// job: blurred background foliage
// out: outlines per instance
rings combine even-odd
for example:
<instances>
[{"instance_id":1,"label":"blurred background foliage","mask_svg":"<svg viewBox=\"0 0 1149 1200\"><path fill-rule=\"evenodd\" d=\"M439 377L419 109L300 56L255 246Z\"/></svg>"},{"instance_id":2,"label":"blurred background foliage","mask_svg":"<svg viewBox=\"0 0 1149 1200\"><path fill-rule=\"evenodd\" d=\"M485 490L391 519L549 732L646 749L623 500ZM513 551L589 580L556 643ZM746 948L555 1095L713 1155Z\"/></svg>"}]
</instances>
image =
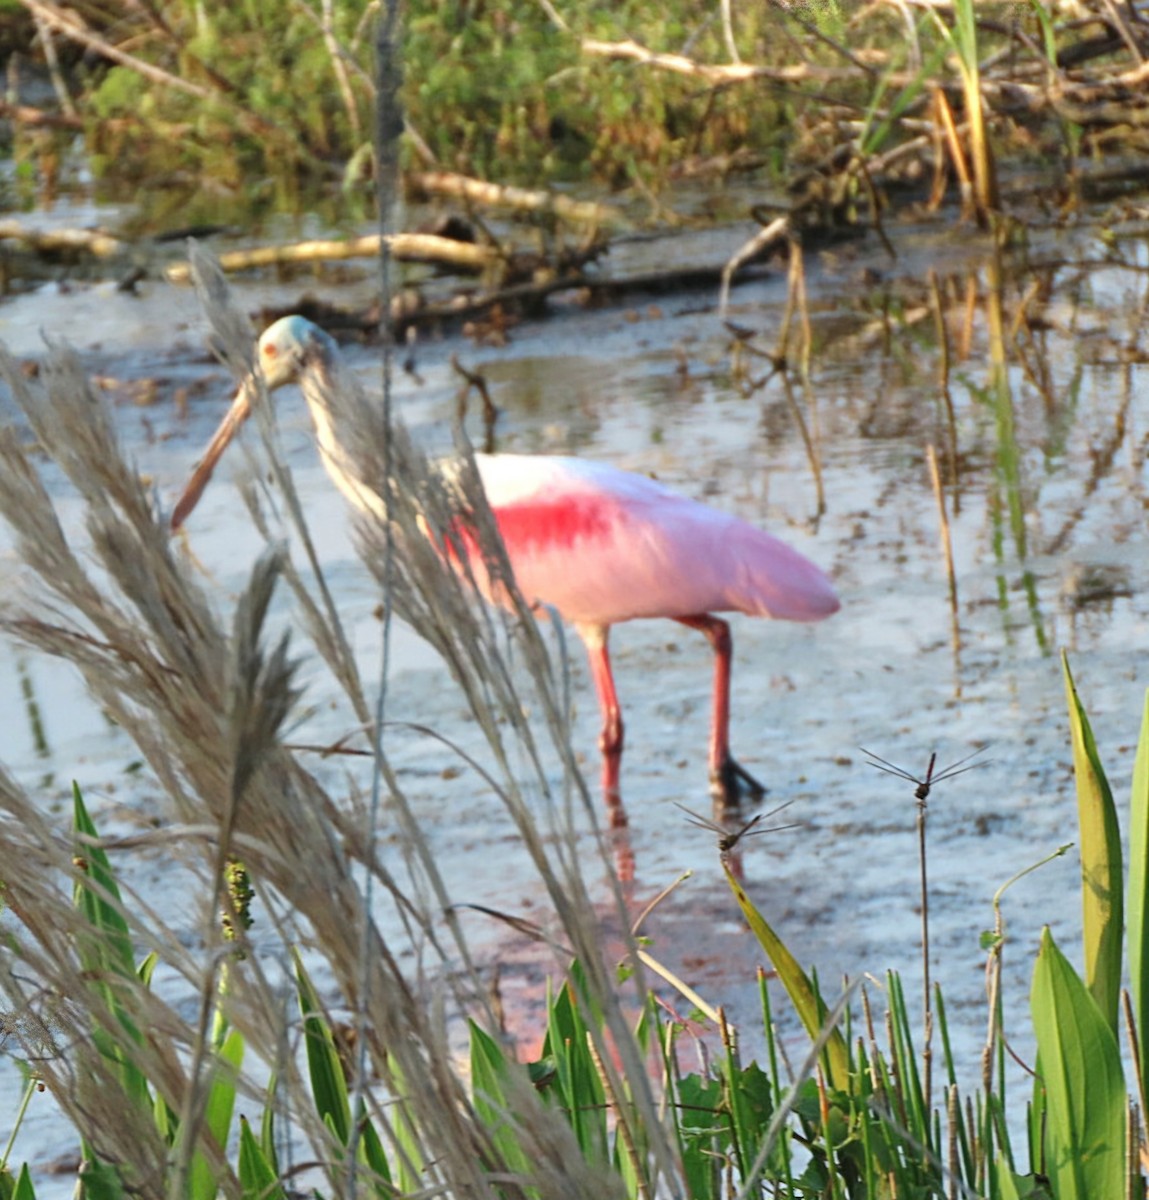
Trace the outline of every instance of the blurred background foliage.
<instances>
[{"instance_id":1,"label":"blurred background foliage","mask_svg":"<svg viewBox=\"0 0 1149 1200\"><path fill-rule=\"evenodd\" d=\"M849 11L835 0L733 3L728 26L713 0L628 1L550 0L413 0L404 7L402 28L407 167L445 169L510 184L588 186L656 193L681 178L725 178L731 171L762 170L776 183L822 161L865 132L893 136L897 121L881 121L899 98L921 104L925 70L950 73L938 18L889 5ZM2 25L9 52L9 96L26 62L50 77L64 137L82 139L87 167L108 199L122 199L144 188L185 197L191 192L263 211L316 209L323 202L353 221L369 214L374 92L372 73L375 5L362 0L238 0L81 0L67 7L48 0L6 0ZM1021 37L1041 40L1040 5L978 4L983 53L1006 52ZM728 72L748 63L764 72L750 80L657 67L607 53L600 43L634 45ZM17 156L30 160L61 153L60 141L39 128L17 125Z\"/></svg>"}]
</instances>

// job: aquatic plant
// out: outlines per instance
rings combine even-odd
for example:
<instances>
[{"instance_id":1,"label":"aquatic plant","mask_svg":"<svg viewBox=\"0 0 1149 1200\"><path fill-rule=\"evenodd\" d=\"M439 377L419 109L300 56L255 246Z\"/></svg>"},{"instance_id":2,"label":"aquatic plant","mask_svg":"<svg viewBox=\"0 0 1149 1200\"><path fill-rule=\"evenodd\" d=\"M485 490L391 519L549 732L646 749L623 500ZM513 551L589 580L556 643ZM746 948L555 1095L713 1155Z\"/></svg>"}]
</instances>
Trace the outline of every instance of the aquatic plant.
<instances>
[{"instance_id":1,"label":"aquatic plant","mask_svg":"<svg viewBox=\"0 0 1149 1200\"><path fill-rule=\"evenodd\" d=\"M5 943L6 1029L26 1058L31 1082L49 1087L82 1138L84 1195L286 1195L308 1161L318 1193L465 1191L486 1195L726 1195L768 1188L778 1196L1031 1195L1075 1196L1110 1196L1127 1163L1126 1092L1116 1041L1115 980L1121 976L1121 868L1111 804L1092 737L1067 674L1080 795L1087 937L1083 981L1047 935L1035 966L1032 1004L1039 1048L1028 1165L1010 1143L1001 1010L993 995L981 1090L965 1101L950 1052L941 990L931 996L945 1080L935 1103L930 1025L920 1043L897 974L885 980L883 1019L870 988L838 997L801 969L745 885L729 872L734 901L772 960L811 1042L805 1070L787 1073L763 984L765 1062L747 1064L718 1012L722 1054L712 1072L683 1072L676 1046L693 1017L662 1017L643 973L654 956L627 938L621 983L603 946L587 872L609 871L613 847L595 833L596 809L569 747L565 677L525 608L507 617L484 608L419 531L419 522L477 520L494 571L503 561L472 477L444 480L397 429L379 457L378 411L353 394L344 413L367 480L388 502L389 522L364 519L360 539L387 601L442 654L487 745L484 763L469 762L523 839L555 914L556 931L519 930L550 941L559 988L548 1004L546 1041L535 1064L520 1064L502 1033L459 919L387 746L393 707L386 688L363 682L261 405L271 472L296 535L301 564L274 543L255 564L225 628L117 445L109 412L73 355L57 349L34 381L6 359L0 366L41 448L57 464L84 507L86 536L66 526L15 430L0 432L0 510L41 590L41 606L3 614L8 632L76 665L101 704L136 743L163 798L157 829L101 838L77 789L70 834L59 830L27 791L0 774L0 857L4 899L14 921ZM277 630L275 594L290 589L311 651L326 664L369 737L374 796L324 786L282 742L299 698L298 648ZM1143 1029L1149 720L1134 777L1128 940L1135 1030ZM155 911L123 878L136 855L178 848L196 912L188 930ZM238 375L247 372L252 330L228 307L220 278L201 261L201 282ZM414 865L411 881L399 877L379 848L380 807ZM445 1008L469 1015L469 1069L460 1070ZM397 945L374 916L380 904L400 914L411 939ZM987 943L992 975L1006 933L1000 919ZM742 831L721 833L718 852L729 858ZM926 783L915 780L924 848ZM32 1180L22 1171L9 1192L30 1196Z\"/></svg>"}]
</instances>

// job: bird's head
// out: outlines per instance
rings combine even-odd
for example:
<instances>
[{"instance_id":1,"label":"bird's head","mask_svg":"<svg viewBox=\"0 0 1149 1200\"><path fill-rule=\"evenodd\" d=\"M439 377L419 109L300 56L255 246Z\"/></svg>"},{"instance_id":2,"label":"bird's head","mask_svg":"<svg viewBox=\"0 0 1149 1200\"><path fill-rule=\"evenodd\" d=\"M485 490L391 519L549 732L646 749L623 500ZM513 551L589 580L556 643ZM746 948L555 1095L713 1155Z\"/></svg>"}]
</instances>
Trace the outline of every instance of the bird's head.
<instances>
[{"instance_id":1,"label":"bird's head","mask_svg":"<svg viewBox=\"0 0 1149 1200\"><path fill-rule=\"evenodd\" d=\"M292 315L276 320L260 337L257 344L257 365L269 391L296 381L309 367L317 365L330 366L336 349L335 341L316 325L302 316Z\"/></svg>"},{"instance_id":2,"label":"bird's head","mask_svg":"<svg viewBox=\"0 0 1149 1200\"><path fill-rule=\"evenodd\" d=\"M192 512L210 480L216 464L226 448L251 413L261 377L268 391L296 382L310 369L331 367L336 353L336 344L332 338L312 322L297 314L276 320L260 337L257 344L257 362L255 371L241 382L235 398L193 472L171 515L171 529L177 530Z\"/></svg>"}]
</instances>

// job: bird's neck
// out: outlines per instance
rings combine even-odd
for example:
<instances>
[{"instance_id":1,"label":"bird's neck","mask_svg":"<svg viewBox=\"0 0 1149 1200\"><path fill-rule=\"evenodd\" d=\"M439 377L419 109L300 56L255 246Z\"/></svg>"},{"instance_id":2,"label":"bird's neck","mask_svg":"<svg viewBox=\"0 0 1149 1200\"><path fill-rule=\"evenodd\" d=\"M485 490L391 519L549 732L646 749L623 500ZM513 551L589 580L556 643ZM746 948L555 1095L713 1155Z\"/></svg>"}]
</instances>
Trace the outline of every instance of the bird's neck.
<instances>
[{"instance_id":1,"label":"bird's neck","mask_svg":"<svg viewBox=\"0 0 1149 1200\"><path fill-rule=\"evenodd\" d=\"M305 387L304 391L315 429L317 443L322 464L335 484L353 506L361 511L368 512L385 519L385 509L378 495L362 482L353 457L346 449L338 434L332 412L324 397ZM324 390L330 395L330 387Z\"/></svg>"}]
</instances>

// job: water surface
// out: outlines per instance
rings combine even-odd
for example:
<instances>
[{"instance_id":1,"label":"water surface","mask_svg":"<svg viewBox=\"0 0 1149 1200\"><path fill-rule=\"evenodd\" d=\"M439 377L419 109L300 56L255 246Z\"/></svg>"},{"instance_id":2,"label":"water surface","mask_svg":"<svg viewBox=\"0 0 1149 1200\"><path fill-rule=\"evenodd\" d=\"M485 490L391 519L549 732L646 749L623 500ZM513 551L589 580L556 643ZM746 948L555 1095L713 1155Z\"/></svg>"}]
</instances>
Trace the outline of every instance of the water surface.
<instances>
[{"instance_id":1,"label":"water surface","mask_svg":"<svg viewBox=\"0 0 1149 1200\"><path fill-rule=\"evenodd\" d=\"M446 451L457 388L450 353L486 375L499 408L499 449L580 455L639 471L771 529L832 573L843 611L816 628L736 618L732 747L799 827L747 842L742 865L750 893L803 964L816 965L823 980L902 969L911 998L920 986L920 907L914 789L869 767L860 746L920 775L936 750L940 767L984 748L979 767L934 789L928 809L932 973L947 995L956 1052L972 1082L985 1025L979 933L992 924L991 896L1005 880L1077 835L1059 651L1068 650L1118 802L1125 805L1149 662L1149 557L1145 528L1147 254L1143 243L1106 243L1086 230L1045 235L996 266L980 239L901 232L896 263L869 245L807 260L813 351L805 384L793 358L792 391L820 459L825 513L795 413L778 378L752 391L746 380L770 375L769 360L734 354L739 336L765 352L775 349L787 295L780 275L735 289L726 325L710 292L653 297L512 327L506 345L471 345L449 332L416 346L416 374L397 377L398 408L423 441ZM706 750L711 664L704 640L671 622L638 622L616 629L611 642L628 731L622 779L635 865L634 912L685 871L692 874L646 921L651 951L740 1024L753 1053L760 951L737 917L710 835L689 825L673 802L707 812ZM65 335L111 384L124 443L169 508L230 396L228 375L204 351L206 327L190 292L154 284L139 300L89 288L30 296L0 312L0 333L19 355L37 354L39 329ZM107 831L166 820L167 808L132 747L85 698L69 668L8 647L0 677L7 767L65 822L75 778ZM545 921L545 898L506 815L480 781L436 741L397 731L388 746L455 900ZM382 640L376 585L356 556L343 503L316 462L302 400L287 390L277 400L282 437L343 618L369 678L378 670ZM1007 894L1007 1024L1022 1053L1029 1044L1025 997L1040 928L1047 923L1073 959L1080 959L1079 861L1072 852L1023 880ZM248 469L234 451L189 523L188 550L226 610L261 548L231 479ZM410 631L395 630L389 690L407 720L431 727L483 762L487 753L444 669ZM529 1041L541 998L541 955L511 932L468 917L480 960L500 964L511 1024ZM306 719L290 733L296 742L325 745L347 734L355 721L321 666L307 663ZM577 642L572 636L574 741L596 779L598 715ZM47 1104L37 1106L18 1152L41 1165L75 1145ZM936 446L951 521L958 607L956 640L927 451ZM169 861L136 857L121 869L162 911L173 895ZM366 780L354 762L313 761L333 793ZM990 326L995 297L1006 322L1007 356L995 374ZM943 396L935 295L945 317L952 419ZM380 374L375 350L350 346L345 354L372 387ZM48 469L66 519L79 519L75 503ZM5 589L22 586L9 553L0 562ZM147 406L125 382L155 380ZM724 253L750 231L733 230L711 248ZM274 290L264 285L240 292L251 307Z\"/></svg>"}]
</instances>

